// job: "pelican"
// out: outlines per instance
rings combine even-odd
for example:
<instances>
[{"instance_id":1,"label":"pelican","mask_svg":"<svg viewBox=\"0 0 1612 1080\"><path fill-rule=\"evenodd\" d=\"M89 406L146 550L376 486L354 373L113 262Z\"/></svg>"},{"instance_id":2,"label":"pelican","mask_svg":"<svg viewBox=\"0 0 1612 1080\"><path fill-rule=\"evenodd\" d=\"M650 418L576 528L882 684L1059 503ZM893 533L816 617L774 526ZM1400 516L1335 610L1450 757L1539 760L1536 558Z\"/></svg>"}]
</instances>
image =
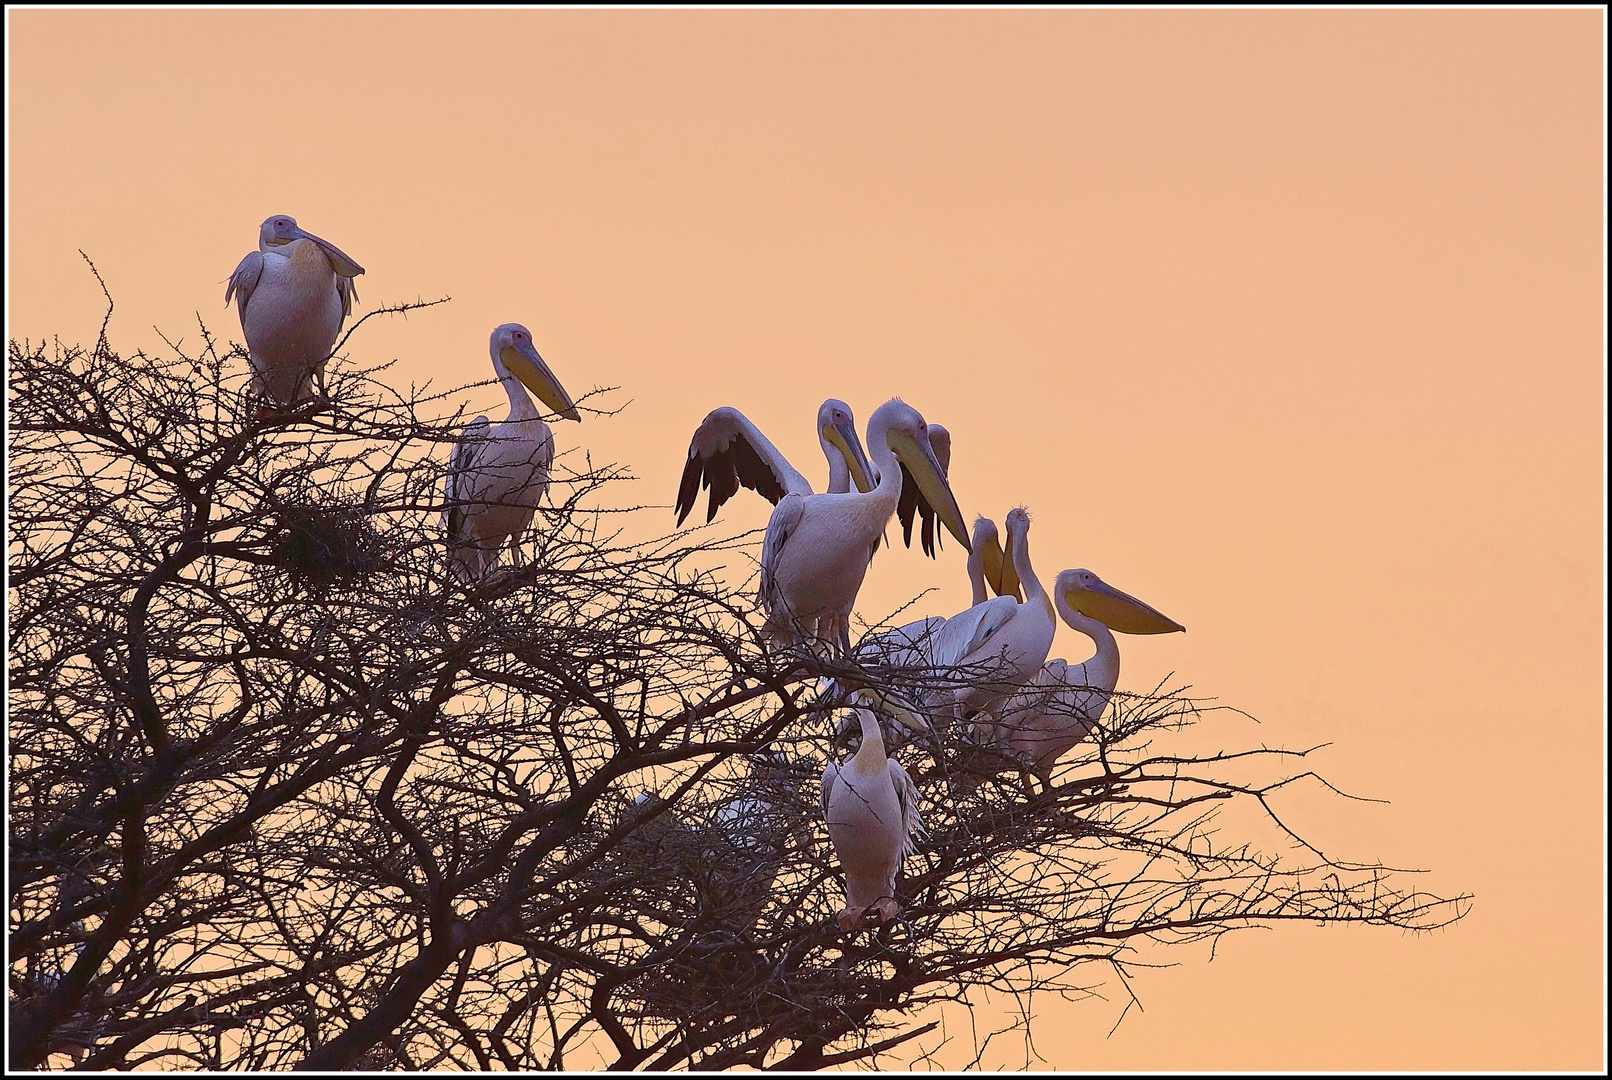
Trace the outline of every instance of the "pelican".
<instances>
[{"instance_id":1,"label":"pelican","mask_svg":"<svg viewBox=\"0 0 1612 1080\"><path fill-rule=\"evenodd\" d=\"M1117 683L1121 659L1113 631L1132 634L1155 634L1182 631L1186 628L1143 602L1106 584L1088 569L1063 570L1055 581L1054 600L1059 614L1067 625L1093 639L1097 653L1080 665L1070 665L1061 658L1049 660L1034 680L1003 706L995 734L996 743L1029 764L1045 789L1050 787L1050 774L1057 760L1092 733ZM1026 790L1030 791L1029 772L1020 774Z\"/></svg>"},{"instance_id":2,"label":"pelican","mask_svg":"<svg viewBox=\"0 0 1612 1080\"><path fill-rule=\"evenodd\" d=\"M491 363L511 404L506 419L494 427L485 415L476 417L465 429L456 444L446 481L446 508L441 519L448 539L450 564L462 582L468 583L482 576L496 560L501 545L511 537L514 545L531 523L536 506L547 487L554 453L553 435L527 392L528 388L561 418L581 420L572 400L535 349L530 332L520 323L507 323L495 328L490 337Z\"/></svg>"},{"instance_id":3,"label":"pelican","mask_svg":"<svg viewBox=\"0 0 1612 1080\"><path fill-rule=\"evenodd\" d=\"M933 666L933 647L936 636L948 621L947 617L936 615L919 619L890 630L868 635L857 645L855 656L859 663L882 669L898 679L924 678ZM1019 584L1010 564L1005 562L995 522L979 515L974 523L967 568L975 607L988 600L987 587L997 595L1017 597ZM825 696L842 691L838 680L823 679L819 692ZM891 729L892 748L905 744L907 733L900 726ZM904 711L897 706L891 710L900 717ZM842 728L841 735L848 733L848 726ZM896 703L886 699L887 707Z\"/></svg>"},{"instance_id":4,"label":"pelican","mask_svg":"<svg viewBox=\"0 0 1612 1080\"><path fill-rule=\"evenodd\" d=\"M750 420L736 409L724 406L710 412L693 435L677 498L677 525L681 525L694 507L701 485L709 489L707 521L713 520L717 511L742 485L758 492L775 506L786 494L812 495L814 489ZM827 399L820 408L817 419L818 440L830 466L827 493L849 492L853 479L859 491L870 491L874 484L871 468L854 424L849 405L837 399Z\"/></svg>"},{"instance_id":5,"label":"pelican","mask_svg":"<svg viewBox=\"0 0 1612 1080\"><path fill-rule=\"evenodd\" d=\"M987 585L995 596L1011 595L1022 602L1022 588L1011 561L1005 558L995 522L981 515L974 522L972 549L966 564L974 606L983 603L988 599Z\"/></svg>"},{"instance_id":6,"label":"pelican","mask_svg":"<svg viewBox=\"0 0 1612 1080\"><path fill-rule=\"evenodd\" d=\"M872 711L861 704L871 699L859 690L855 711L863 732L859 748L841 765L827 764L821 779L821 805L830 837L845 876L846 904L837 914L838 926L846 932L898 918L901 908L895 897L895 877L904 858L916 852L916 835L922 831L917 785L897 760L887 757L878 723Z\"/></svg>"},{"instance_id":7,"label":"pelican","mask_svg":"<svg viewBox=\"0 0 1612 1080\"><path fill-rule=\"evenodd\" d=\"M342 324L357 299L354 278L365 270L331 243L298 227L294 218L275 214L261 224L258 251L246 254L228 281L225 303L235 297L253 371L252 393L282 406L294 405L310 396L310 379L321 376ZM265 404L259 416L275 411Z\"/></svg>"},{"instance_id":8,"label":"pelican","mask_svg":"<svg viewBox=\"0 0 1612 1080\"><path fill-rule=\"evenodd\" d=\"M980 677L945 694L955 703L959 720L977 713L993 713L1019 687L1033 678L1041 668L1052 643L1056 627L1053 602L1039 583L1029 559L1027 540L1030 518L1022 507L1007 514L1007 557L998 575L1004 578L1010 566L1016 583L1025 589L1022 604L1012 592L984 600L948 620L932 634L926 649L933 667L939 670L990 666ZM989 570L989 550L981 560L981 585L976 587L976 596L984 595L983 585Z\"/></svg>"},{"instance_id":9,"label":"pelican","mask_svg":"<svg viewBox=\"0 0 1612 1080\"><path fill-rule=\"evenodd\" d=\"M905 489L903 466L923 506L929 506L967 550L969 543L957 505L931 445L927 426L919 412L897 398L876 409L868 425L868 444L879 479L871 491L815 494L788 493L778 502L768 524L762 551L759 598L767 619L763 631L771 645L836 641L849 652L849 616L873 552Z\"/></svg>"}]
</instances>

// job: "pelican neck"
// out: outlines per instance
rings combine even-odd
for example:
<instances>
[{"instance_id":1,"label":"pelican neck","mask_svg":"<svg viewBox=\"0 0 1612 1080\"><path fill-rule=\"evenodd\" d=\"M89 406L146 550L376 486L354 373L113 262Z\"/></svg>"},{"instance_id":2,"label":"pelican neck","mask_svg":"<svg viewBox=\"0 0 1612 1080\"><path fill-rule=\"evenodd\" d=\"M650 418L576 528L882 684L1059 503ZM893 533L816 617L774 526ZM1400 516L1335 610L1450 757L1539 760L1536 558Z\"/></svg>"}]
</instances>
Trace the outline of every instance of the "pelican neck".
<instances>
[{"instance_id":1,"label":"pelican neck","mask_svg":"<svg viewBox=\"0 0 1612 1080\"><path fill-rule=\"evenodd\" d=\"M864 708L858 708L858 716L862 731L862 740L854 759L860 767L869 768L875 767L887 758L879 725L871 710Z\"/></svg>"},{"instance_id":2,"label":"pelican neck","mask_svg":"<svg viewBox=\"0 0 1612 1080\"><path fill-rule=\"evenodd\" d=\"M1025 604L1037 599L1050 610L1054 607L1049 597L1034 571L1029 558L1027 537L1028 522L1018 532L1018 542L1014 545L1013 536L1010 530L1009 542L1010 546L1007 555L1011 562L1025 593Z\"/></svg>"},{"instance_id":3,"label":"pelican neck","mask_svg":"<svg viewBox=\"0 0 1612 1080\"><path fill-rule=\"evenodd\" d=\"M1119 654L1117 643L1112 630L1100 621L1075 610L1067 603L1061 591L1054 598L1056 610L1067 625L1091 639L1096 647L1094 656L1084 662L1089 664L1094 660L1113 663L1117 669Z\"/></svg>"}]
</instances>

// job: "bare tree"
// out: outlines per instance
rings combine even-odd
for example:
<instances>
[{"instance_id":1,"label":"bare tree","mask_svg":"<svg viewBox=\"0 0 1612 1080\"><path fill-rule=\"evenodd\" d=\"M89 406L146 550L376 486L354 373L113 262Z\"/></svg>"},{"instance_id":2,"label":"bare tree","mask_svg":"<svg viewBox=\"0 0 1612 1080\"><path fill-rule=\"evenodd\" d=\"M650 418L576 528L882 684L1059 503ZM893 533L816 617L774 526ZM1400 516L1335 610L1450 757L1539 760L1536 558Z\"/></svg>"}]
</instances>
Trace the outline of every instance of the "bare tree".
<instances>
[{"instance_id":1,"label":"bare tree","mask_svg":"<svg viewBox=\"0 0 1612 1080\"><path fill-rule=\"evenodd\" d=\"M1282 786L1311 776L1295 751L1187 753L1172 749L1178 728L1214 717L1181 691L1115 698L1110 714L1045 794L1026 796L1009 761L991 761L950 729L907 751L922 762L927 838L901 878L907 924L840 935L838 871L817 806L816 778L838 747L833 702L818 678L906 693L915 678L980 678L980 672L922 673L873 662L768 654L742 573L754 539L716 540L705 529L629 543L619 523L646 508L612 506L626 473L562 453L544 511L515 564L467 586L447 571L439 519L444 462L462 417L440 395L392 390L371 371L332 362L323 394L286 412L258 419L240 348L174 346L171 359L114 353L103 330L94 349L10 343L9 730L10 1064L31 1069L66 1051L84 1068L385 1069L819 1067L924 1047L917 1009L990 991L1078 993L1094 964L1123 980L1137 939L1181 943L1284 919L1430 929L1460 918L1467 904L1407 890L1387 867L1338 863L1295 841L1270 800ZM1221 837L1210 823L1237 804L1268 824L1276 852Z\"/></svg>"}]
</instances>

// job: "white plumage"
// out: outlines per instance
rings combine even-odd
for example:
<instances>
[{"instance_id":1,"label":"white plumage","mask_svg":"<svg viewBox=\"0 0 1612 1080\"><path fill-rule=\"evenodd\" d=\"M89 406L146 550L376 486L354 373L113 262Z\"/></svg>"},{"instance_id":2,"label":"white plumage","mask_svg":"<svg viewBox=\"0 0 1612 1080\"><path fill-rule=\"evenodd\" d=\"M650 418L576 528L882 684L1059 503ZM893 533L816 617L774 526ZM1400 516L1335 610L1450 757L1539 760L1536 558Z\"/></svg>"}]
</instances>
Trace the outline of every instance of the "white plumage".
<instances>
[{"instance_id":1,"label":"white plumage","mask_svg":"<svg viewBox=\"0 0 1612 1080\"><path fill-rule=\"evenodd\" d=\"M887 757L877 720L869 709L859 706L854 710L861 725L862 741L856 752L841 765L828 764L821 779L822 808L831 840L845 877L846 904L836 917L841 930L849 931L899 917L901 908L896 898L895 878L904 859L917 851L917 839L922 829L917 785L897 760Z\"/></svg>"},{"instance_id":2,"label":"white plumage","mask_svg":"<svg viewBox=\"0 0 1612 1080\"><path fill-rule=\"evenodd\" d=\"M275 214L260 225L259 249L245 256L229 279L225 297L226 305L235 298L253 369L252 392L265 400L264 412L273 412L271 405L292 406L310 396L312 379L321 376L343 322L357 297L353 279L365 270L334 245L298 227L294 218Z\"/></svg>"},{"instance_id":3,"label":"white plumage","mask_svg":"<svg viewBox=\"0 0 1612 1080\"><path fill-rule=\"evenodd\" d=\"M516 544L531 522L536 508L548 485L554 450L553 436L527 392L527 387L560 416L575 420L581 419L572 401L534 347L530 333L522 324L508 323L495 328L490 338L491 361L511 405L506 419L494 426L485 415L474 418L457 441L447 476L442 524L448 540L450 564L461 581L468 583L481 577L497 560L499 550L511 537Z\"/></svg>"},{"instance_id":4,"label":"white plumage","mask_svg":"<svg viewBox=\"0 0 1612 1080\"><path fill-rule=\"evenodd\" d=\"M1092 639L1097 652L1082 664L1071 665L1061 658L1048 660L1036 677L1003 705L991 739L1025 763L1048 787L1055 762L1093 732L1116 686L1120 668L1120 654L1112 630L1140 635L1184 631L1184 627L1141 601L1109 586L1088 569L1067 569L1058 574L1053 595L1058 613L1067 625Z\"/></svg>"},{"instance_id":5,"label":"white plumage","mask_svg":"<svg viewBox=\"0 0 1612 1080\"><path fill-rule=\"evenodd\" d=\"M897 398L875 410L868 427L868 445L879 480L871 491L815 494L788 493L780 499L769 522L762 551L759 600L766 617L764 631L773 646L815 642L836 642L848 650L850 613L875 548L903 493L903 466L924 506L930 508L967 549L969 543L953 496L938 463L922 415Z\"/></svg>"}]
</instances>

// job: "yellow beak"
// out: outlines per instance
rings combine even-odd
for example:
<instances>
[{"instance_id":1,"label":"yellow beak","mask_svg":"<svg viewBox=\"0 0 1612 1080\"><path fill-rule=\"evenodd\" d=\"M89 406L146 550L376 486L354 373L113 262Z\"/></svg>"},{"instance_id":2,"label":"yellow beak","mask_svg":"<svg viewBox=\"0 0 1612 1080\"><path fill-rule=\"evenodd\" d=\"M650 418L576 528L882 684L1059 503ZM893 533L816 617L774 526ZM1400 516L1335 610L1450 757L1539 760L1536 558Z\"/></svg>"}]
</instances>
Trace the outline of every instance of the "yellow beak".
<instances>
[{"instance_id":1,"label":"yellow beak","mask_svg":"<svg viewBox=\"0 0 1612 1080\"><path fill-rule=\"evenodd\" d=\"M570 397L535 349L517 349L506 345L500 352L500 359L504 366L546 405L561 417L580 421L580 416Z\"/></svg>"}]
</instances>

